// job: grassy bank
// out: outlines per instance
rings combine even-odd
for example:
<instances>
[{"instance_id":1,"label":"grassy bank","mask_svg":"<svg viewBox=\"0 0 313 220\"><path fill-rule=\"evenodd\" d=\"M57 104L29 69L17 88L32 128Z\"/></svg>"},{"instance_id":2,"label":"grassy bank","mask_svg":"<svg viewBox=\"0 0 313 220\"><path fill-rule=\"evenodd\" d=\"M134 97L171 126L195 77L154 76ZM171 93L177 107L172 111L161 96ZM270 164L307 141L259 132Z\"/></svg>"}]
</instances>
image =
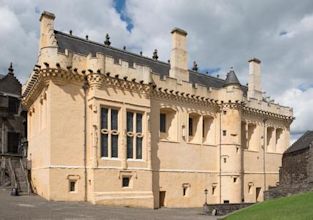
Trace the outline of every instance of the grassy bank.
<instances>
[{"instance_id":1,"label":"grassy bank","mask_svg":"<svg viewBox=\"0 0 313 220\"><path fill-rule=\"evenodd\" d=\"M310 193L305 193L277 199L270 200L260 203L239 211L225 218L227 220L264 220L262 219L269 220L296 220L309 219L313 219L313 192L308 192Z\"/></svg>"}]
</instances>

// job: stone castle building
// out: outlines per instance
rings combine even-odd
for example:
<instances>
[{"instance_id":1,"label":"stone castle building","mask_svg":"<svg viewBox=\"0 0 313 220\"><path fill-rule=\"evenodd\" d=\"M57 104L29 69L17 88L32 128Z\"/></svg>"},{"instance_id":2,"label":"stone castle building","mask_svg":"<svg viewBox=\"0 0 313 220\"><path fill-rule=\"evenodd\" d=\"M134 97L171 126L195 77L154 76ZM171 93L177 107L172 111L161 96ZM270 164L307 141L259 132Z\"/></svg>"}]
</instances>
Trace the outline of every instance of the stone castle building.
<instances>
[{"instance_id":1,"label":"stone castle building","mask_svg":"<svg viewBox=\"0 0 313 220\"><path fill-rule=\"evenodd\" d=\"M21 153L19 148L24 140L26 136L26 121L27 113L23 109L21 105L21 94L22 86L14 74L14 70L11 63L10 67L8 69L8 73L5 75L0 74L0 155L9 154L16 154Z\"/></svg>"},{"instance_id":2,"label":"stone castle building","mask_svg":"<svg viewBox=\"0 0 313 220\"><path fill-rule=\"evenodd\" d=\"M155 208L162 206L171 207L191 207L202 206L205 200L204 189L208 190L207 198L209 203L233 203L262 201L264 189L276 184L282 155L289 144L289 128L293 118L292 109L270 102L262 96L260 60L254 58L249 61L249 86L241 85L234 71L230 70L225 80L199 73L195 65L192 71L188 67L187 32L177 28L172 30L172 46L170 62L158 61L156 50L152 58L111 47L108 35L104 43L99 43L54 30L54 14L45 11L40 17L40 36L38 61L23 90L23 102L28 110L28 137L29 145L28 158L31 163L31 175L34 191L48 200L89 201L95 204L102 204L136 206Z\"/></svg>"}]
</instances>

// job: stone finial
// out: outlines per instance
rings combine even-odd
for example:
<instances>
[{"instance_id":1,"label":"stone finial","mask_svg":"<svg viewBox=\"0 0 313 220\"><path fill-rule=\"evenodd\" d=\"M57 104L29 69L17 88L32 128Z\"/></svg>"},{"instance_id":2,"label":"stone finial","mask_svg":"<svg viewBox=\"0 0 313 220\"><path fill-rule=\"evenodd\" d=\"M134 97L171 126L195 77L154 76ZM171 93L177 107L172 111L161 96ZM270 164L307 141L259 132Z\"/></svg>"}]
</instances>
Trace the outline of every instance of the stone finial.
<instances>
[{"instance_id":1,"label":"stone finial","mask_svg":"<svg viewBox=\"0 0 313 220\"><path fill-rule=\"evenodd\" d=\"M106 46L110 46L111 42L110 41L110 37L108 33L106 35L106 41L105 39L104 43Z\"/></svg>"},{"instance_id":2,"label":"stone finial","mask_svg":"<svg viewBox=\"0 0 313 220\"><path fill-rule=\"evenodd\" d=\"M14 71L12 62L11 62L9 67L8 70L8 74L10 74L14 75Z\"/></svg>"},{"instance_id":3,"label":"stone finial","mask_svg":"<svg viewBox=\"0 0 313 220\"><path fill-rule=\"evenodd\" d=\"M86 38L87 41L89 38L89 36L87 34L85 38Z\"/></svg>"},{"instance_id":4,"label":"stone finial","mask_svg":"<svg viewBox=\"0 0 313 220\"><path fill-rule=\"evenodd\" d=\"M153 53L153 56L152 57L154 60L158 60L158 52L156 48Z\"/></svg>"},{"instance_id":5,"label":"stone finial","mask_svg":"<svg viewBox=\"0 0 313 220\"><path fill-rule=\"evenodd\" d=\"M143 54L143 52L141 50L140 53L141 57Z\"/></svg>"},{"instance_id":6,"label":"stone finial","mask_svg":"<svg viewBox=\"0 0 313 220\"><path fill-rule=\"evenodd\" d=\"M198 71L198 66L195 60L193 63L192 71L193 70L194 71Z\"/></svg>"},{"instance_id":7,"label":"stone finial","mask_svg":"<svg viewBox=\"0 0 313 220\"><path fill-rule=\"evenodd\" d=\"M72 30L71 31L70 29L69 34L72 35Z\"/></svg>"},{"instance_id":8,"label":"stone finial","mask_svg":"<svg viewBox=\"0 0 313 220\"><path fill-rule=\"evenodd\" d=\"M126 51L126 46L123 46L123 50Z\"/></svg>"}]
</instances>

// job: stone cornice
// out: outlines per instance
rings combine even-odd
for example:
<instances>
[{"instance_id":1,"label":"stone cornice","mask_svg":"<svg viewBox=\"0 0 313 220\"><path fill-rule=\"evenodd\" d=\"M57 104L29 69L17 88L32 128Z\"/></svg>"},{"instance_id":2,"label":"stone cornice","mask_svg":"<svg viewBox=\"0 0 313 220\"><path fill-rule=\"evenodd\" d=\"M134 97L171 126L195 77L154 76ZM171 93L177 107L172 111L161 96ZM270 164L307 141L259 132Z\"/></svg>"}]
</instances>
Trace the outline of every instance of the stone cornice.
<instances>
[{"instance_id":1,"label":"stone cornice","mask_svg":"<svg viewBox=\"0 0 313 220\"><path fill-rule=\"evenodd\" d=\"M83 82L84 78L84 75L67 70L59 68L47 68L43 69L38 69L33 73L31 78L29 82L28 82L24 91L23 94L22 104L28 109L31 105L36 99L41 92L43 88L49 84L49 80L55 79L66 82L67 81Z\"/></svg>"},{"instance_id":2,"label":"stone cornice","mask_svg":"<svg viewBox=\"0 0 313 220\"><path fill-rule=\"evenodd\" d=\"M201 96L183 92L172 90L166 88L158 87L155 85L151 85L151 97L155 98L160 99L174 100L180 102L190 103L203 106L209 106L215 108L216 112L218 109L218 100L213 99Z\"/></svg>"},{"instance_id":3,"label":"stone cornice","mask_svg":"<svg viewBox=\"0 0 313 220\"><path fill-rule=\"evenodd\" d=\"M250 114L259 115L263 117L264 118L268 118L288 121L290 124L295 118L292 116L288 116L271 112L262 110L261 109L257 109L245 106L243 106L243 113L246 114Z\"/></svg>"}]
</instances>

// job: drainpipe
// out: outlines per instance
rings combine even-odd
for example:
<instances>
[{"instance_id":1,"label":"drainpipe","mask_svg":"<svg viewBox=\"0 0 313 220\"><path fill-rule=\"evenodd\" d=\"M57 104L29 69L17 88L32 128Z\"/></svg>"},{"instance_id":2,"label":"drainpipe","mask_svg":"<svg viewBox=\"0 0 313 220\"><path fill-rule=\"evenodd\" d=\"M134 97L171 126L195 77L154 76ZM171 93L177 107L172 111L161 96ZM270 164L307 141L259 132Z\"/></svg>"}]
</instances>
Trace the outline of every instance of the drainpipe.
<instances>
[{"instance_id":1,"label":"drainpipe","mask_svg":"<svg viewBox=\"0 0 313 220\"><path fill-rule=\"evenodd\" d=\"M263 195L266 189L266 157L265 159L266 153L266 126L265 126L267 119L264 119L263 122L264 131L263 136L263 172L264 184Z\"/></svg>"},{"instance_id":2,"label":"drainpipe","mask_svg":"<svg viewBox=\"0 0 313 220\"><path fill-rule=\"evenodd\" d=\"M84 150L83 156L84 166L84 201L87 201L88 194L87 189L87 152L87 91L89 87L87 79L87 76L85 76L84 79L84 83L82 89L83 87L84 93L84 131L83 129L84 135L84 142L83 146Z\"/></svg>"},{"instance_id":3,"label":"drainpipe","mask_svg":"<svg viewBox=\"0 0 313 220\"><path fill-rule=\"evenodd\" d=\"M219 191L219 202L221 205L222 198L221 194L222 190L221 187L222 189L222 179L221 172L222 174L221 164L222 166L221 160L222 152L221 154L222 146L221 148L222 142L222 127L221 129L222 123L222 110L220 110L220 133L219 131L220 136L219 140L220 144L218 145L220 145L219 154L219 186L220 184Z\"/></svg>"}]
</instances>

